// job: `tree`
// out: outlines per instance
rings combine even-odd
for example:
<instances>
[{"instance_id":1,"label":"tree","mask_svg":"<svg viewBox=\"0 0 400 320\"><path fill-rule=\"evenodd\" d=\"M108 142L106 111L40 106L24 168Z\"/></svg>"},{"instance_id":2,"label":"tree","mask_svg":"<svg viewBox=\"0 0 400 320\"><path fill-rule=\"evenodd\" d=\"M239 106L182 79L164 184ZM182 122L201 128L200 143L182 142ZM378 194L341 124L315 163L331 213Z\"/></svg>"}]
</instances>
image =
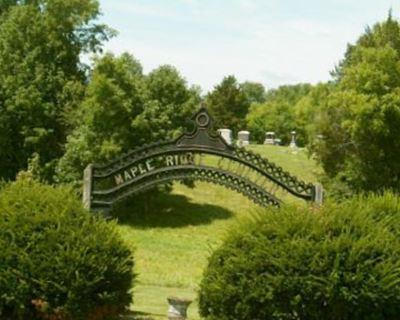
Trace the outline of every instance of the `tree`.
<instances>
[{"instance_id":1,"label":"tree","mask_svg":"<svg viewBox=\"0 0 400 320\"><path fill-rule=\"evenodd\" d=\"M300 141L304 145L308 145L312 141L320 141L315 137L321 137L321 128L316 128L316 118L319 114L320 109L324 107L328 96L334 88L334 83L330 82L325 83L320 83L312 87L309 92L300 98L294 106L294 118L297 135Z\"/></svg>"},{"instance_id":2,"label":"tree","mask_svg":"<svg viewBox=\"0 0 400 320\"><path fill-rule=\"evenodd\" d=\"M13 179L18 171L27 167L30 158L35 154L39 156L43 176L50 180L56 160L63 154L63 145L71 128L71 109L75 109L84 91L85 69L80 62L80 55L85 52L94 52L100 49L101 43L113 34L106 26L93 23L99 14L99 6L97 0L58 0L14 1L1 1L0 10L0 173L0 178Z\"/></svg>"},{"instance_id":3,"label":"tree","mask_svg":"<svg viewBox=\"0 0 400 320\"><path fill-rule=\"evenodd\" d=\"M368 96L358 94L354 91L344 91L334 90L326 95L325 99L320 101L316 113L313 125L309 128L310 146L311 150L317 154L318 158L321 162L323 168L328 177L333 178L340 172L345 171L345 162L351 152L355 146L351 136L351 127L356 120L357 109L358 110L368 103Z\"/></svg>"},{"instance_id":4,"label":"tree","mask_svg":"<svg viewBox=\"0 0 400 320\"><path fill-rule=\"evenodd\" d=\"M247 81L240 84L240 87L247 97L250 103L250 104L257 103L261 103L265 102L266 98L266 93L267 95L265 88L261 83Z\"/></svg>"},{"instance_id":5,"label":"tree","mask_svg":"<svg viewBox=\"0 0 400 320\"><path fill-rule=\"evenodd\" d=\"M355 44L348 44L344 57L332 73L333 78L336 82L340 82L345 75L345 71L347 67L358 64L362 58L358 51L369 48L376 49L382 48L388 46L395 50L396 52L400 52L400 27L398 21L394 20L392 15L392 11L390 9L387 19L381 23L377 23L372 27L366 27L365 31L358 39Z\"/></svg>"},{"instance_id":6,"label":"tree","mask_svg":"<svg viewBox=\"0 0 400 320\"><path fill-rule=\"evenodd\" d=\"M137 141L141 144L152 141L161 140L166 140L174 138L181 134L187 125L187 120L199 106L200 102L200 90L197 86L190 89L175 67L164 65L150 72L146 79L146 87L147 91L146 98L146 102L143 111L134 122L135 129L141 131L141 138Z\"/></svg>"},{"instance_id":7,"label":"tree","mask_svg":"<svg viewBox=\"0 0 400 320\"><path fill-rule=\"evenodd\" d=\"M231 75L224 78L220 84L214 87L214 90L206 95L206 103L216 122L216 126L222 128L222 127L232 129L235 133L245 128L245 118L250 106L250 101L243 89L239 84L234 76Z\"/></svg>"},{"instance_id":8,"label":"tree","mask_svg":"<svg viewBox=\"0 0 400 320\"><path fill-rule=\"evenodd\" d=\"M336 86L334 91L328 95L325 107L321 108L316 118L315 126L323 136L320 142L312 141L311 147L322 164L326 172L331 179L340 181L354 191L379 191L389 188L400 190L400 146L399 142L400 114L400 24L389 15L386 20L367 29L354 45L349 46L344 59L335 70L334 75Z\"/></svg>"},{"instance_id":9,"label":"tree","mask_svg":"<svg viewBox=\"0 0 400 320\"><path fill-rule=\"evenodd\" d=\"M286 144L289 143L291 135L290 132L295 129L295 123L291 107L286 101L272 101L262 104L253 104L251 107L246 119L247 121L247 126L251 133L253 139L260 143L264 142L265 132L270 131L275 132L277 138L282 138L282 143Z\"/></svg>"},{"instance_id":10,"label":"tree","mask_svg":"<svg viewBox=\"0 0 400 320\"><path fill-rule=\"evenodd\" d=\"M65 181L80 182L83 170L89 163L102 163L134 148L156 140L169 140L182 133L186 118L197 108L200 102L199 92L197 88L189 88L176 69L170 66L162 66L154 70L149 75L144 75L139 61L129 54L125 53L118 57L111 54L107 54L95 60L94 68L81 109L81 122L68 139L64 156L60 159L57 169L59 181Z\"/></svg>"},{"instance_id":11,"label":"tree","mask_svg":"<svg viewBox=\"0 0 400 320\"><path fill-rule=\"evenodd\" d=\"M277 137L281 138L284 144L289 143L291 136L291 131L295 130L299 132L298 141L301 145L305 142L304 130L300 127L296 121L295 112L295 104L310 91L311 87L309 84L300 84L298 85L282 86L276 89L273 89L267 92L265 102L260 104L254 104L251 106L246 118L248 128L251 132L254 139L260 143L264 140L266 131L274 131Z\"/></svg>"}]
</instances>

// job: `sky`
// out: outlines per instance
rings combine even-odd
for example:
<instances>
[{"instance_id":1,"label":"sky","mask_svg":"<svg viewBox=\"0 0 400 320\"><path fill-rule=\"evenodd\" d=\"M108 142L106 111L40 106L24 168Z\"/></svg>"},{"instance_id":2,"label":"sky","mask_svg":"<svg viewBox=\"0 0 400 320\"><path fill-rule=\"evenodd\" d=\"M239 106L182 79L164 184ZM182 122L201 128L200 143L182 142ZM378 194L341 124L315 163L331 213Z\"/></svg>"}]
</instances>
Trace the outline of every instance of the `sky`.
<instances>
[{"instance_id":1,"label":"sky","mask_svg":"<svg viewBox=\"0 0 400 320\"><path fill-rule=\"evenodd\" d=\"M102 15L100 20L118 31L118 35L105 45L105 50L117 54L128 52L134 55L142 63L145 74L163 64L169 64L175 66L190 85L199 85L205 93L221 82L224 76L235 75L240 82L247 81L259 82L268 88L274 88L284 84L293 84L302 82L315 83L330 80L330 72L343 57L348 43L354 43L367 27L386 18L391 8L396 19L400 16L400 0L207 0L100 0Z\"/></svg>"}]
</instances>

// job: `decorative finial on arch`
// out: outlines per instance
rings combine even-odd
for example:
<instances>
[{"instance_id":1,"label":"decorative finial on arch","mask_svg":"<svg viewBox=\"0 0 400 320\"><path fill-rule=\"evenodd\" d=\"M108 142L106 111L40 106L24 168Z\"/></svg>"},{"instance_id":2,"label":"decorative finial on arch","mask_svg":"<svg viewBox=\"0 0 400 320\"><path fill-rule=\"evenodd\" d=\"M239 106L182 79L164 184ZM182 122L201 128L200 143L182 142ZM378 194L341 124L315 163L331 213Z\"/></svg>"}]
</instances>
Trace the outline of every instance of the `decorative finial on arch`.
<instances>
[{"instance_id":1,"label":"decorative finial on arch","mask_svg":"<svg viewBox=\"0 0 400 320\"><path fill-rule=\"evenodd\" d=\"M215 148L220 150L233 151L232 147L226 143L224 139L216 132L215 132L213 127L214 123L213 117L211 115L208 111L206 106L204 102L200 105L200 109L189 119L194 123L194 130L191 132L186 132L176 140L176 144L178 147L197 146L202 146L206 148Z\"/></svg>"},{"instance_id":2,"label":"decorative finial on arch","mask_svg":"<svg viewBox=\"0 0 400 320\"><path fill-rule=\"evenodd\" d=\"M202 101L200 108L191 118L191 119L195 124L196 127L206 129L212 129L213 127L213 122L214 124L213 118L208 111L205 103L203 102Z\"/></svg>"}]
</instances>

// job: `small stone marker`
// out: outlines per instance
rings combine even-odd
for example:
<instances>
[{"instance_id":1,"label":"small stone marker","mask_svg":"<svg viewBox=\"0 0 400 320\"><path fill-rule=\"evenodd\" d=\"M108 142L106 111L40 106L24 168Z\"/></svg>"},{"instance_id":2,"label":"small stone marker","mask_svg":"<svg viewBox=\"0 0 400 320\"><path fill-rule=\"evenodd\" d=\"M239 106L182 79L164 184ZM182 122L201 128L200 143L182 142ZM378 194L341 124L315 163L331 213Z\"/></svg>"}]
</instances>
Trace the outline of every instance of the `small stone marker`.
<instances>
[{"instance_id":1,"label":"small stone marker","mask_svg":"<svg viewBox=\"0 0 400 320\"><path fill-rule=\"evenodd\" d=\"M217 130L222 137L227 143L227 144L231 145L232 143L232 130L228 129L219 129Z\"/></svg>"},{"instance_id":2,"label":"small stone marker","mask_svg":"<svg viewBox=\"0 0 400 320\"><path fill-rule=\"evenodd\" d=\"M189 306L192 302L192 300L185 299L176 297L168 297L167 300L169 304L168 314L167 315L169 320L186 320L187 318L187 310Z\"/></svg>"},{"instance_id":3,"label":"small stone marker","mask_svg":"<svg viewBox=\"0 0 400 320\"><path fill-rule=\"evenodd\" d=\"M297 148L296 139L296 131L293 131L291 132L292 138L289 146L292 148Z\"/></svg>"},{"instance_id":4,"label":"small stone marker","mask_svg":"<svg viewBox=\"0 0 400 320\"><path fill-rule=\"evenodd\" d=\"M265 137L264 144L271 144L271 145L275 144L275 133L271 131L269 131L265 133Z\"/></svg>"},{"instance_id":5,"label":"small stone marker","mask_svg":"<svg viewBox=\"0 0 400 320\"><path fill-rule=\"evenodd\" d=\"M89 164L84 171L83 188L83 204L86 209L90 210L91 208L91 197L92 185L93 165Z\"/></svg>"},{"instance_id":6,"label":"small stone marker","mask_svg":"<svg viewBox=\"0 0 400 320\"><path fill-rule=\"evenodd\" d=\"M238 146L240 146L240 147L249 145L249 141L250 133L249 131L239 131L238 134Z\"/></svg>"},{"instance_id":7,"label":"small stone marker","mask_svg":"<svg viewBox=\"0 0 400 320\"><path fill-rule=\"evenodd\" d=\"M324 191L322 185L320 184L316 184L315 187L315 200L314 200L317 205L321 205L323 201L323 195Z\"/></svg>"}]
</instances>

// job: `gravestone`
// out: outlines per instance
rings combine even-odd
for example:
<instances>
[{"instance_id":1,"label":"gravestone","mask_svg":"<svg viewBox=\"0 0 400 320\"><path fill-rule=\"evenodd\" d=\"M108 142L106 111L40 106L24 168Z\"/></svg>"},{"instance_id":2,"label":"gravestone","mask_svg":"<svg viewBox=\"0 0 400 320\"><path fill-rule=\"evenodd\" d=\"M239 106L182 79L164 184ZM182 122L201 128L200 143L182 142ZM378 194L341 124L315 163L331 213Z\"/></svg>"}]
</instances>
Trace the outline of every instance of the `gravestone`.
<instances>
[{"instance_id":1,"label":"gravestone","mask_svg":"<svg viewBox=\"0 0 400 320\"><path fill-rule=\"evenodd\" d=\"M271 131L267 131L269 132L266 132L265 137L264 144L273 144L271 145L275 144L275 133Z\"/></svg>"},{"instance_id":2,"label":"gravestone","mask_svg":"<svg viewBox=\"0 0 400 320\"><path fill-rule=\"evenodd\" d=\"M232 145L232 130L228 129L218 129L219 134L221 135L223 139L228 143L226 144Z\"/></svg>"},{"instance_id":3,"label":"gravestone","mask_svg":"<svg viewBox=\"0 0 400 320\"><path fill-rule=\"evenodd\" d=\"M239 131L238 134L238 146L242 147L245 146L249 145L249 141L250 133L249 131Z\"/></svg>"}]
</instances>

